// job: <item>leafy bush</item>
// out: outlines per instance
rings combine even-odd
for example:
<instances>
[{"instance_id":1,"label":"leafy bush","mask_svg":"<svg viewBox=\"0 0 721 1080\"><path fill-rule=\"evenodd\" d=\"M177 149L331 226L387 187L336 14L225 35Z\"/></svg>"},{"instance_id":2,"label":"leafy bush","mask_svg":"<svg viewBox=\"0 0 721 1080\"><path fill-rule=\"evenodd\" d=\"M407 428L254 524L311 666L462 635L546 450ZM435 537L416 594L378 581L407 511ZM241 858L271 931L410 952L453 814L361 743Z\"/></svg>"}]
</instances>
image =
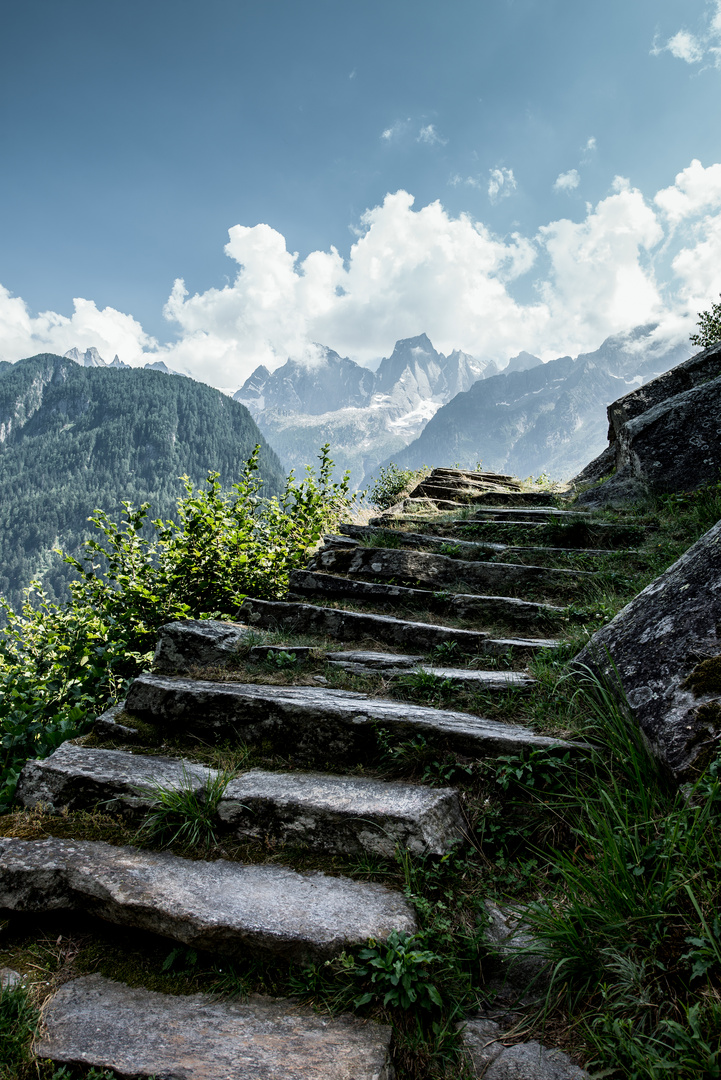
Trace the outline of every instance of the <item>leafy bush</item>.
<instances>
[{"instance_id":1,"label":"leafy bush","mask_svg":"<svg viewBox=\"0 0 721 1080\"><path fill-rule=\"evenodd\" d=\"M148 520L149 505L134 508L125 502L126 518L118 525L98 511L91 520L99 535L86 543L84 559L65 558L81 576L72 586L72 600L63 606L51 603L37 585L31 586L19 614L0 598L0 608L8 622L0 638L0 812L10 804L22 764L30 757L46 757L63 741L79 734L103 707L120 699L129 680L150 663L158 628L166 622L185 617L236 617L245 597L272 598L285 594L290 570L305 564L308 552L353 504L347 473L340 482L333 481L333 465L327 444L320 451L318 476L309 466L301 482L291 473L279 498L262 499L257 475L259 447L250 456L239 481L225 493L217 473L209 473L205 487L197 490L183 477L185 496L178 501L178 521Z\"/></svg>"},{"instance_id":2,"label":"leafy bush","mask_svg":"<svg viewBox=\"0 0 721 1080\"><path fill-rule=\"evenodd\" d=\"M721 303L714 303L710 309L700 312L697 322L699 329L698 333L690 335L690 342L701 348L706 348L721 340Z\"/></svg>"},{"instance_id":3,"label":"leafy bush","mask_svg":"<svg viewBox=\"0 0 721 1080\"><path fill-rule=\"evenodd\" d=\"M380 467L378 477L373 479L373 484L367 492L368 498L373 505L381 509L386 509L395 504L403 494L408 494L413 486L421 480L428 470L424 469L419 470L401 469L395 463L390 462L387 468Z\"/></svg>"}]
</instances>

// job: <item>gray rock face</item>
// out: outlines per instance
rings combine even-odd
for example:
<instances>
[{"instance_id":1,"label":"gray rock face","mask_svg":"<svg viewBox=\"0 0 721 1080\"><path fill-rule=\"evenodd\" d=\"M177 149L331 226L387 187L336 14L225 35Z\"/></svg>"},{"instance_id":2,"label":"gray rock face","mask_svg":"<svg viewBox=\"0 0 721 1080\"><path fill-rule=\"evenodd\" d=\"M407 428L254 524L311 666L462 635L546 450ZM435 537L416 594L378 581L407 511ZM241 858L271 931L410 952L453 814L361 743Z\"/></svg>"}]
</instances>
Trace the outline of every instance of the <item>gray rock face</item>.
<instances>
[{"instance_id":1,"label":"gray rock face","mask_svg":"<svg viewBox=\"0 0 721 1080\"><path fill-rule=\"evenodd\" d=\"M290 576L290 595L355 598L382 607L409 605L462 618L486 618L496 621L503 621L514 625L525 626L536 621L539 615L559 613L562 609L552 605L521 600L516 598L457 593L436 593L432 591L394 585L373 583L341 576L296 569Z\"/></svg>"},{"instance_id":2,"label":"gray rock face","mask_svg":"<svg viewBox=\"0 0 721 1080\"><path fill-rule=\"evenodd\" d=\"M482 651L489 636L486 632L450 628L445 626L399 619L391 616L321 607L303 603L254 600L244 602L242 613L252 625L270 629L327 635L338 641L354 641L369 639L385 644L430 651L440 644L455 642L459 653L472 654Z\"/></svg>"},{"instance_id":3,"label":"gray rock face","mask_svg":"<svg viewBox=\"0 0 721 1080\"><path fill-rule=\"evenodd\" d=\"M27 807L42 805L53 811L64 807L69 810L86 809L102 803L112 812L122 811L127 816L138 817L147 812L151 804L151 796L143 791L151 785L186 789L201 794L208 778L215 775L213 770L188 762L160 756L133 755L124 751L94 749L65 743L46 759L28 761L22 771L17 790L17 800Z\"/></svg>"},{"instance_id":4,"label":"gray rock face","mask_svg":"<svg viewBox=\"0 0 721 1080\"><path fill-rule=\"evenodd\" d=\"M588 1080L588 1073L575 1066L567 1055L556 1049L549 1050L536 1041L503 1046L503 1029L493 1021L476 1017L467 1021L461 1028L461 1041L466 1058L476 1077L486 1080Z\"/></svg>"},{"instance_id":5,"label":"gray rock face","mask_svg":"<svg viewBox=\"0 0 721 1080\"><path fill-rule=\"evenodd\" d=\"M721 528L720 522L632 601L607 626L598 631L574 661L576 668L588 667L605 677L616 692L625 694L631 710L658 758L680 779L693 776L706 763L721 733Z\"/></svg>"},{"instance_id":6,"label":"gray rock face","mask_svg":"<svg viewBox=\"0 0 721 1080\"><path fill-rule=\"evenodd\" d=\"M244 837L262 837L268 835L284 843L306 845L314 850L352 854L365 851L392 858L397 845L416 854L443 854L462 837L464 826L457 795L452 789L432 789L417 785L316 773L273 773L255 769L231 781L219 806L219 817L225 825Z\"/></svg>"},{"instance_id":7,"label":"gray rock face","mask_svg":"<svg viewBox=\"0 0 721 1080\"><path fill-rule=\"evenodd\" d=\"M375 1080L391 1080L393 1072L389 1062L390 1028L363 1022L349 1016L327 1017L289 1002L253 995L244 1003L220 1001L208 995L173 996L126 986L96 974L68 982L47 1002L43 1012L43 1030L34 1047L37 1057L58 1063L109 1069L125 1080L142 1076L156 1076L165 1080Z\"/></svg>"},{"instance_id":8,"label":"gray rock face","mask_svg":"<svg viewBox=\"0 0 721 1080\"><path fill-rule=\"evenodd\" d=\"M609 440L614 441L626 423L650 409L673 397L721 375L721 342L706 349L635 390L614 401L607 409L609 424Z\"/></svg>"},{"instance_id":9,"label":"gray rock face","mask_svg":"<svg viewBox=\"0 0 721 1080\"><path fill-rule=\"evenodd\" d=\"M412 910L402 896L382 886L313 874L301 874L276 865L242 865L223 860L210 862L185 860L166 852L154 853L97 842L51 839L36 842L0 837L0 909L6 911L41 912L65 910L83 911L112 923L151 931L190 946L235 957L250 954L278 956L300 962L329 958L372 937L383 941L392 930L411 933L416 929Z\"/></svg>"},{"instance_id":10,"label":"gray rock face","mask_svg":"<svg viewBox=\"0 0 721 1080\"><path fill-rule=\"evenodd\" d=\"M616 484L623 479L646 485L653 491L662 492L692 490L718 479L721 462L721 429L719 425L719 410L721 406L721 376L659 403L624 424L617 433L619 467L615 479Z\"/></svg>"},{"instance_id":11,"label":"gray rock face","mask_svg":"<svg viewBox=\"0 0 721 1080\"><path fill-rule=\"evenodd\" d=\"M250 631L250 627L242 624L208 619L204 620L179 620L160 627L154 660L154 669L166 673L187 671L191 666L227 666L236 659L238 650Z\"/></svg>"},{"instance_id":12,"label":"gray rock face","mask_svg":"<svg viewBox=\"0 0 721 1080\"><path fill-rule=\"evenodd\" d=\"M615 474L597 487L581 492L578 503L589 506L618 505L643 498L649 493L692 490L717 479L721 465L721 437L717 420L721 395L721 344L715 344L608 406L609 446L573 480L576 485L597 480L615 466Z\"/></svg>"},{"instance_id":13,"label":"gray rock face","mask_svg":"<svg viewBox=\"0 0 721 1080\"><path fill-rule=\"evenodd\" d=\"M506 589L532 583L548 584L569 583L589 576L587 572L516 564L464 560L420 551L363 547L322 549L309 563L310 570L371 577L400 579L439 588L458 586L461 582L473 588Z\"/></svg>"},{"instance_id":14,"label":"gray rock face","mask_svg":"<svg viewBox=\"0 0 721 1080\"><path fill-rule=\"evenodd\" d=\"M473 756L493 756L526 748L574 745L538 735L518 725L508 725L469 714L374 698L359 693L304 686L280 686L214 682L142 674L128 689L127 709L145 721L207 740L238 738L254 743L268 740L300 761L311 763L341 762L352 763L365 760L375 749L377 725L388 729L394 737L405 738L422 735L433 744Z\"/></svg>"}]
</instances>

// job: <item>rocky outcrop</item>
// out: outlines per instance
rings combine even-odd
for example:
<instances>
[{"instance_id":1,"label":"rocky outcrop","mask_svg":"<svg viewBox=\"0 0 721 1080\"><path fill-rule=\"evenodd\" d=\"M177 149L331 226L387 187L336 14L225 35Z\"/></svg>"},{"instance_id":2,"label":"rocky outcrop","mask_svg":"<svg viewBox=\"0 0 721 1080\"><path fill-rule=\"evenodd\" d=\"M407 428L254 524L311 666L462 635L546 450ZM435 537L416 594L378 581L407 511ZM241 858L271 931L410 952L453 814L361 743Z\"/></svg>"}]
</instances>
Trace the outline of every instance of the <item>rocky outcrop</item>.
<instances>
[{"instance_id":1,"label":"rocky outcrop","mask_svg":"<svg viewBox=\"0 0 721 1080\"><path fill-rule=\"evenodd\" d=\"M721 400L721 347L721 342L707 349L608 406L609 446L573 479L577 489L612 475L597 487L581 491L578 501L581 505L598 506L632 501L654 493L694 490L718 479L721 468L721 430L718 419Z\"/></svg>"},{"instance_id":2,"label":"rocky outcrop","mask_svg":"<svg viewBox=\"0 0 721 1080\"><path fill-rule=\"evenodd\" d=\"M189 1080L350 1080L391 1080L393 1073L389 1059L391 1028L345 1015L332 1018L288 1002L253 994L245 1001L221 1001L207 994L176 996L128 986L94 974L64 984L47 1003L43 1011L43 1031L34 1048L37 1056L61 1064L111 1070L119 1077L153 1076Z\"/></svg>"},{"instance_id":3,"label":"rocky outcrop","mask_svg":"<svg viewBox=\"0 0 721 1080\"><path fill-rule=\"evenodd\" d=\"M607 625L595 634L573 663L580 672L588 668L604 678L617 696L625 698L655 754L678 780L694 776L707 763L721 736L721 523L717 524L675 563L646 588Z\"/></svg>"}]
</instances>

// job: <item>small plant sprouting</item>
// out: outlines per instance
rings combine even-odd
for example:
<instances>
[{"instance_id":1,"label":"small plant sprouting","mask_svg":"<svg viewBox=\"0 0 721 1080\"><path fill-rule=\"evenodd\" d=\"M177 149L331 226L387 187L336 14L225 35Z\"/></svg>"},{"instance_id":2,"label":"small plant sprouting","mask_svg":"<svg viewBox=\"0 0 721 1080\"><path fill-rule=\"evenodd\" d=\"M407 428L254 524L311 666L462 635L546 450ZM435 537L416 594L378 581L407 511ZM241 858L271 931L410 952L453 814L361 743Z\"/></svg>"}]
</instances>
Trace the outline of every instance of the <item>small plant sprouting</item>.
<instances>
[{"instance_id":1,"label":"small plant sprouting","mask_svg":"<svg viewBox=\"0 0 721 1080\"><path fill-rule=\"evenodd\" d=\"M177 787L155 784L139 789L139 794L151 797L151 809L136 833L137 840L159 841L169 846L176 842L194 846L209 847L216 842L217 808L233 775L227 771L209 772L204 785L199 790L197 780L183 767L182 781Z\"/></svg>"},{"instance_id":2,"label":"small plant sprouting","mask_svg":"<svg viewBox=\"0 0 721 1080\"><path fill-rule=\"evenodd\" d=\"M438 659L452 659L457 657L459 647L457 640L449 640L440 643L435 646L433 650L433 656Z\"/></svg>"},{"instance_id":3,"label":"small plant sprouting","mask_svg":"<svg viewBox=\"0 0 721 1080\"><path fill-rule=\"evenodd\" d=\"M354 973L357 978L370 981L372 988L355 999L354 1006L358 1008L375 1000L382 1000L383 1005L405 1009L418 1008L430 1009L434 1006L442 1006L442 999L435 985L429 981L431 964L442 962L443 958L422 947L421 935L408 935L392 931L385 943L377 943L371 939L367 948L361 949L358 955L363 964L357 967Z\"/></svg>"},{"instance_id":4,"label":"small plant sprouting","mask_svg":"<svg viewBox=\"0 0 721 1080\"><path fill-rule=\"evenodd\" d=\"M285 669L293 667L297 665L298 659L297 655L285 650L276 651L272 650L267 653L266 661L272 668Z\"/></svg>"}]
</instances>

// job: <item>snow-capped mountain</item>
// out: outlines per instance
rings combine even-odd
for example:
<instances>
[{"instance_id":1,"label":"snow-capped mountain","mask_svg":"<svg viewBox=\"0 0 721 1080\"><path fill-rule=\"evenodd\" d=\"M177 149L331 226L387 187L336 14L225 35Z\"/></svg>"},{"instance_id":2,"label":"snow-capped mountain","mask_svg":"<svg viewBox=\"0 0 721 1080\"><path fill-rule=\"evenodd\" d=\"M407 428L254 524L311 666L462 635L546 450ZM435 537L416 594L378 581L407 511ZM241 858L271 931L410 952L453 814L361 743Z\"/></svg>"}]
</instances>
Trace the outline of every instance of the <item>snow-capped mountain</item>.
<instances>
[{"instance_id":1,"label":"snow-capped mountain","mask_svg":"<svg viewBox=\"0 0 721 1080\"><path fill-rule=\"evenodd\" d=\"M96 347L90 347L83 352L76 346L65 352L64 357L73 361L84 367L95 367L108 368L114 370L128 369L132 366L120 360L116 353L112 362L108 363L101 357ZM144 365L144 369L159 371L166 374L172 374L187 377L184 373L168 367L164 361L159 360L154 362L148 362Z\"/></svg>"},{"instance_id":2,"label":"snow-capped mountain","mask_svg":"<svg viewBox=\"0 0 721 1080\"><path fill-rule=\"evenodd\" d=\"M486 374L495 374L497 369L491 362L479 360L457 349L448 356L436 351L426 334L398 341L390 357L382 359L375 372L323 346L317 346L317 358L310 364L291 359L272 373L262 364L255 370L233 397L251 410L256 422L289 468L301 469L316 455L321 444L329 441L338 467L352 469L354 481L360 484L366 471L387 453L393 453L414 439L438 408Z\"/></svg>"}]
</instances>

